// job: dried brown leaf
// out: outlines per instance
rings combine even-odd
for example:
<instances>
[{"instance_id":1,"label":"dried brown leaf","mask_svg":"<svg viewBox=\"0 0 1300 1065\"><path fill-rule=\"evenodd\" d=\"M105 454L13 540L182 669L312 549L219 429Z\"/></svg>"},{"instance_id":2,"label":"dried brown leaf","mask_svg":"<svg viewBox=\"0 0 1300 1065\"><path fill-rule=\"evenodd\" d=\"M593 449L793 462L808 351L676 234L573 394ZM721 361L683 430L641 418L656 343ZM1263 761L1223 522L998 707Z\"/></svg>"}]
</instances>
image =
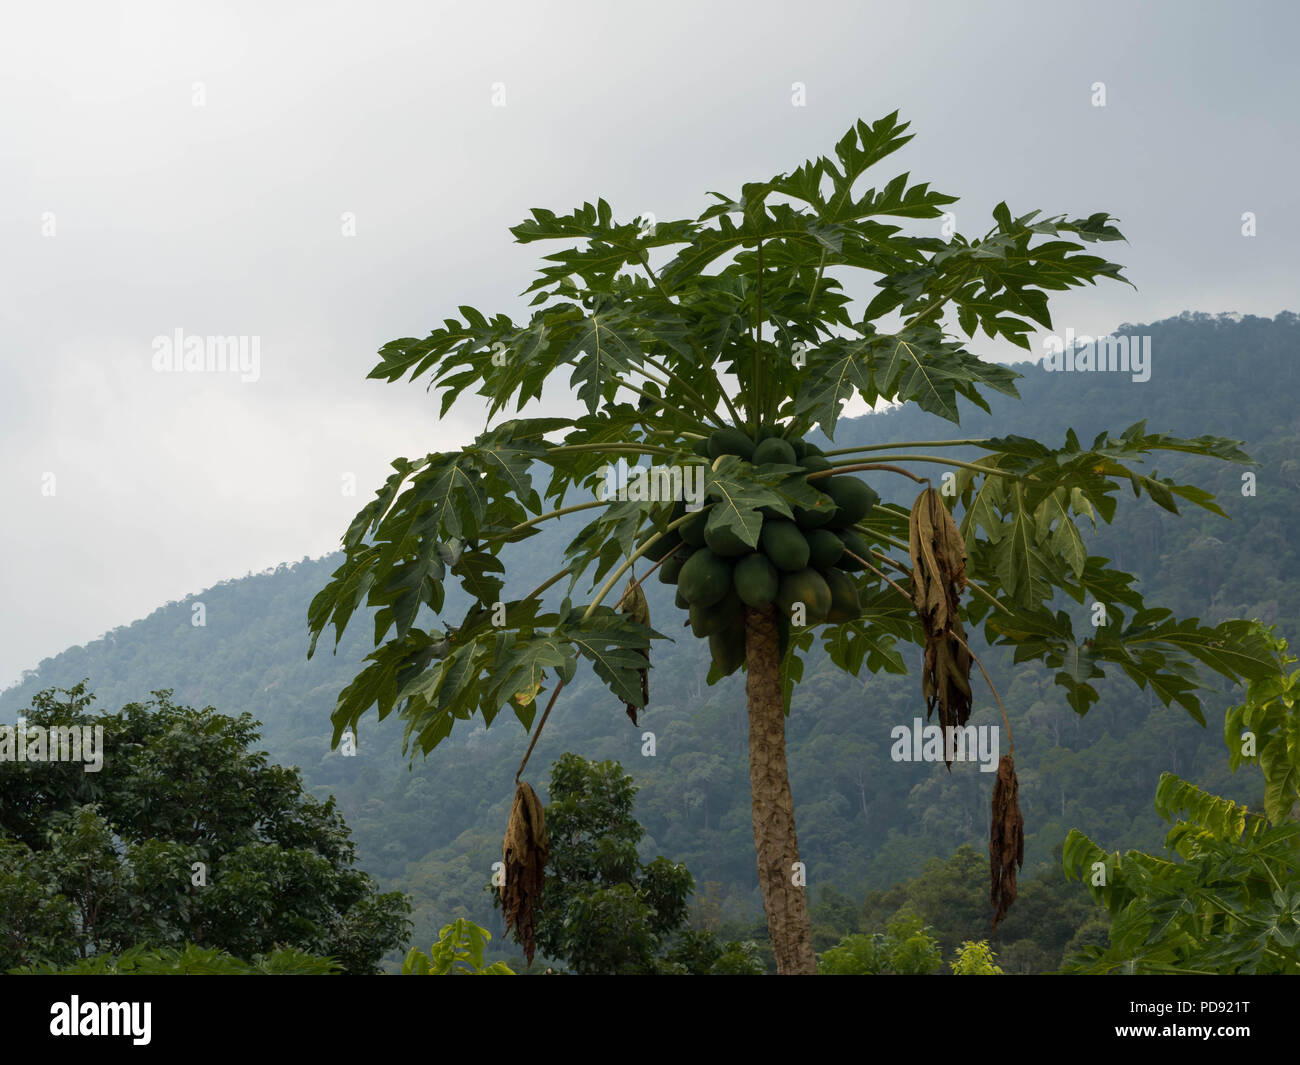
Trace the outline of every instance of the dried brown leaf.
<instances>
[{"instance_id":1,"label":"dried brown leaf","mask_svg":"<svg viewBox=\"0 0 1300 1065\"><path fill-rule=\"evenodd\" d=\"M503 845L503 877L500 888L507 933L513 928L523 945L527 962L531 964L535 950L535 928L536 904L541 895L549 847L542 804L530 785L521 781L517 785Z\"/></svg>"},{"instance_id":2,"label":"dried brown leaf","mask_svg":"<svg viewBox=\"0 0 1300 1065\"><path fill-rule=\"evenodd\" d=\"M996 934L998 924L1004 919L1010 906L1017 897L1017 869L1023 867L1024 849L1024 823L1018 803L1018 784L1012 756L1004 754L999 761L995 786L993 793L989 851L991 880L990 901L995 910L991 920L991 930Z\"/></svg>"},{"instance_id":3,"label":"dried brown leaf","mask_svg":"<svg viewBox=\"0 0 1300 1065\"><path fill-rule=\"evenodd\" d=\"M973 659L965 646L965 633L959 617L960 594L966 585L966 556L964 539L937 491L930 487L919 494L909 515L909 549L912 565L912 600L926 637L922 676L923 694L927 702L927 719L938 706L940 726L944 729L965 725L973 706L969 677ZM951 762L945 757L945 763L951 770Z\"/></svg>"}]
</instances>

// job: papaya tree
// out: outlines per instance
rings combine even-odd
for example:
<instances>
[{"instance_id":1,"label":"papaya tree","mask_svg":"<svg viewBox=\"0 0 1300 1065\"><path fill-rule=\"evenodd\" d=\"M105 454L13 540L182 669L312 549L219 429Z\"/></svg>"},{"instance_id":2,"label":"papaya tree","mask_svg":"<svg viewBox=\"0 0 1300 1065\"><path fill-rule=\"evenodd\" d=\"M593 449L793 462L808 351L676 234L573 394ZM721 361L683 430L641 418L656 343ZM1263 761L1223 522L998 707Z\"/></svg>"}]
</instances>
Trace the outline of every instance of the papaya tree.
<instances>
[{"instance_id":1,"label":"papaya tree","mask_svg":"<svg viewBox=\"0 0 1300 1065\"><path fill-rule=\"evenodd\" d=\"M359 606L374 612L376 650L340 696L332 716L335 744L371 708L403 718L408 748L427 753L475 713L489 726L504 706L529 730L543 694L550 693L538 728L583 659L635 722L648 700L647 671L656 639L640 586L653 563L688 614L693 635L710 640L710 681L746 671L753 825L761 892L780 973L816 972L786 761L785 725L805 656L819 636L833 663L850 673L907 670L899 642L920 644L923 695L946 727L964 725L973 701L964 623L1054 670L1074 710L1087 712L1106 663L1200 719L1198 661L1235 682L1267 670L1271 652L1236 621L1209 627L1145 605L1130 576L1087 552L1080 528L1113 518L1122 481L1176 514L1178 499L1222 513L1207 492L1143 472L1144 456L1170 450L1248 463L1237 442L1205 436L1182 440L1135 425L1083 444L1072 431L1053 444L1012 436L822 449L805 439L816 428L832 442L846 401L911 403L958 424L958 396L987 411L986 390L1017 397L1013 370L981 360L963 345L980 333L1027 348L1033 327L1052 328L1046 293L1123 277L1119 267L1083 247L1123 239L1106 213L1070 220L996 207L983 237L912 232L956 201L904 175L861 191L864 174L911 139L894 113L873 124L858 121L827 156L715 199L696 219L619 221L603 199L562 216L541 208L511 230L518 242L559 241L532 281L527 322L465 306L427 336L386 343L371 379L429 379L445 414L455 402L485 405L488 428L463 448L392 462L394 471L341 537L345 560L309 607L310 649L331 622L338 638ZM554 572L522 598L503 600L508 545L537 534L542 523L580 513L585 521ZM1023 839L1012 764L1004 757L995 796L991 862L997 918L1013 898ZM562 371L580 407L574 417L523 417ZM1107 624L1078 638L1061 596L1106 609ZM884 477L923 485L912 511L880 501ZM454 578L474 604L456 625L441 620L446 583ZM866 275L877 290L863 306L849 295L847 282ZM638 465L625 481L609 472L621 460Z\"/></svg>"}]
</instances>

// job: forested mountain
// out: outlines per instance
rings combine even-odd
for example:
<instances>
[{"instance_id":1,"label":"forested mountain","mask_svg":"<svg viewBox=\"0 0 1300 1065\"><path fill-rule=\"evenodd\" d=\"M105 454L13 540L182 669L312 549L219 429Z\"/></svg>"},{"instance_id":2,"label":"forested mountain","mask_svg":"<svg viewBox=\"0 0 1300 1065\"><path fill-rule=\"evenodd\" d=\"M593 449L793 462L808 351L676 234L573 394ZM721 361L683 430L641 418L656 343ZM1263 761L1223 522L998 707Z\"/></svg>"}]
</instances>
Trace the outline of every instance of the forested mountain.
<instances>
[{"instance_id":1,"label":"forested mountain","mask_svg":"<svg viewBox=\"0 0 1300 1065\"><path fill-rule=\"evenodd\" d=\"M168 688L174 701L262 720L264 745L275 761L299 766L313 794L334 794L357 842L361 863L382 885L414 896L415 943L427 946L442 924L463 915L501 934L485 885L497 859L526 735L508 713L488 733L478 721L457 724L449 740L411 766L401 753L402 722L364 719L355 758L330 750L330 711L367 654L365 622L353 626L333 656L326 640L307 662L307 605L339 562L329 556L222 583L48 660L0 696L0 720L12 721L41 689L85 679L110 710ZM1057 447L1070 427L1084 440L1146 420L1148 431L1239 438L1257 461L1255 494L1243 494L1243 468L1192 457L1163 459L1158 474L1211 490L1231 520L1188 506L1179 518L1124 492L1114 527L1102 527L1088 547L1138 576L1146 601L1210 623L1232 616L1257 617L1294 641L1300 634L1300 580L1292 531L1300 522L1300 374L1300 318L1287 312L1274 319L1186 314L1148 326L1121 325L1115 334L1151 336L1151 380L1116 372L1045 372L1036 364L1019 365L1021 400L990 396L991 415L963 403L961 429L912 407L842 422L834 445L1020 434ZM856 901L916 876L930 858L949 859L963 843L985 850L992 776L973 765L892 762L890 729L924 715L917 647L901 648L912 673L847 679L815 649L794 698L787 741L802 851L814 900L829 886ZM742 922L761 918L750 823L743 675L707 687L707 648L690 638L656 645L649 706L636 729L600 683L583 673L563 693L524 775L541 789L548 764L565 751L620 760L639 785L636 814L647 830L644 852L686 862L712 914ZM1254 771L1227 772L1220 723L1233 693L1206 698L1207 729L1120 677L1098 683L1103 698L1083 719L1074 714L1048 671L972 640L1005 700L1014 731L1026 835L1026 887L1072 826L1106 847L1161 848L1165 826L1150 809L1156 780L1167 769L1225 796L1253 801L1259 778ZM508 595L523 595L582 523L580 517L510 549ZM653 578L646 586L656 629L679 634L683 615ZM1001 723L986 689L977 689L973 725ZM1036 932L1012 909L1003 937L1031 940ZM445 616L458 621L466 605L450 587ZM881 494L910 504L912 493L885 482ZM642 731L655 733L655 756L642 756ZM206 625L190 624L196 601L205 606ZM964 938L988 935L980 914Z\"/></svg>"}]
</instances>

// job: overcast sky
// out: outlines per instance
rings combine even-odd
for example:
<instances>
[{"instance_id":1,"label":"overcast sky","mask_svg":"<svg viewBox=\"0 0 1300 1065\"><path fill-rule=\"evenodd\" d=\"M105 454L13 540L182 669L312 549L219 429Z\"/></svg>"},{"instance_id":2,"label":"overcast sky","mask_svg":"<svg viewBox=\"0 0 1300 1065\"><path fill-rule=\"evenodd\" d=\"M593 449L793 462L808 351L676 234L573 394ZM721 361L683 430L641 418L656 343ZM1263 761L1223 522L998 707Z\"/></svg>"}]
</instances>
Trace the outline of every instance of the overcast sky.
<instances>
[{"instance_id":1,"label":"overcast sky","mask_svg":"<svg viewBox=\"0 0 1300 1065\"><path fill-rule=\"evenodd\" d=\"M1298 18L1293 3L614 3L259 3L9 4L0 36L0 663L0 688L45 658L226 578L330 551L396 456L457 447L483 426L476 407L442 421L422 386L365 381L379 345L400 336L421 336L462 303L519 317L542 245L516 246L507 230L537 205L561 212L604 196L622 221L649 210L662 220L697 215L709 189L732 193L826 153L853 122L899 109L917 137L872 175L883 181L904 170L954 196L959 231L982 234L994 203L1079 216L1103 210L1117 216L1130 244L1104 246L1138 287L1110 284L1052 299L1057 329L1094 334L1191 310L1272 315L1297 306ZM154 339L183 334L258 337L260 377L153 371ZM341 494L344 473L357 475L359 496ZM1257 215L1257 236L1241 235L1245 211ZM1008 358L1009 350L975 346L986 358Z\"/></svg>"}]
</instances>

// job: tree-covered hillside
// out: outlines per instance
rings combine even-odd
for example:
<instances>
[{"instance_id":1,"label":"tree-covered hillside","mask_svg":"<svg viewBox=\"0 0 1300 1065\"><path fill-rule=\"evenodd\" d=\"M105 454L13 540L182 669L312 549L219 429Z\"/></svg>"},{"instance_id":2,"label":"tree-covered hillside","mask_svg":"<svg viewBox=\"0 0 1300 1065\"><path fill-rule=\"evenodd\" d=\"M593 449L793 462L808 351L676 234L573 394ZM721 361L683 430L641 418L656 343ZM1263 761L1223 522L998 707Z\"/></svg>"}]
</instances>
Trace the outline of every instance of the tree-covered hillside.
<instances>
[{"instance_id":1,"label":"tree-covered hillside","mask_svg":"<svg viewBox=\"0 0 1300 1065\"><path fill-rule=\"evenodd\" d=\"M355 758L330 750L330 710L368 651L364 625L354 625L333 656L327 642L307 661L307 605L339 562L332 556L226 582L46 661L0 697L0 720L12 721L41 689L86 680L109 710L171 688L177 702L260 719L266 748L277 762L299 766L312 793L335 796L357 842L360 863L386 890L403 889L414 897L415 943L427 946L445 923L464 915L489 928L500 944L502 927L484 887L499 856L516 770L528 738L518 726L458 725L447 742L409 768L401 753L402 725L394 719L362 728ZM991 415L964 404L961 436L1021 434L1059 445L1069 427L1083 440L1145 420L1148 430L1188 436L1210 433L1242 440L1258 465L1254 495L1243 495L1242 468L1190 457L1157 472L1213 491L1231 522L1191 507L1175 519L1145 497L1123 501L1115 523L1088 546L1141 578L1147 602L1210 623L1226 617L1257 617L1300 640L1300 586L1291 531L1300 519L1300 374L1300 318L1287 312L1272 320L1187 314L1148 326L1120 326L1115 333L1151 336L1151 379L1140 384L1121 372L1046 373L1035 364L1020 365L1022 401L993 397ZM973 765L894 762L890 730L925 715L917 662L904 651L911 674L851 680L814 651L792 706L787 741L802 849L814 901L830 886L856 900L915 877L931 858L949 859L964 843L985 849L992 776ZM620 761L639 786L636 815L647 831L643 852L686 863L713 912L744 922L760 916L750 823L743 676L707 687L707 649L689 639L656 645L649 706L635 729L601 684L583 672L563 691L526 773L542 791L544 768L565 751ZM1171 770L1221 795L1253 801L1258 776L1226 772L1217 715L1233 701L1229 694L1206 706L1208 729L1129 684L1099 682L1102 699L1083 719L1073 713L1047 671L971 640L1001 690L1013 725L1026 833L1025 901L1033 895L1033 872L1076 825L1104 847L1161 850L1164 831L1149 802L1160 771ZM836 446L953 437L952 426L912 408L841 422ZM524 575L506 594L521 595L583 523L577 519L513 547L509 572ZM654 627L672 636L685 617L654 578L647 584ZM976 689L973 724L999 725L1001 716L986 689ZM968 931L948 930L954 940L986 938L986 913ZM455 620L466 606L449 587L446 615ZM1015 929L1015 909L1004 933L1012 939L1032 938L1032 929ZM643 731L655 733L655 755L643 755ZM192 625L194 602L203 602L206 625Z\"/></svg>"}]
</instances>

